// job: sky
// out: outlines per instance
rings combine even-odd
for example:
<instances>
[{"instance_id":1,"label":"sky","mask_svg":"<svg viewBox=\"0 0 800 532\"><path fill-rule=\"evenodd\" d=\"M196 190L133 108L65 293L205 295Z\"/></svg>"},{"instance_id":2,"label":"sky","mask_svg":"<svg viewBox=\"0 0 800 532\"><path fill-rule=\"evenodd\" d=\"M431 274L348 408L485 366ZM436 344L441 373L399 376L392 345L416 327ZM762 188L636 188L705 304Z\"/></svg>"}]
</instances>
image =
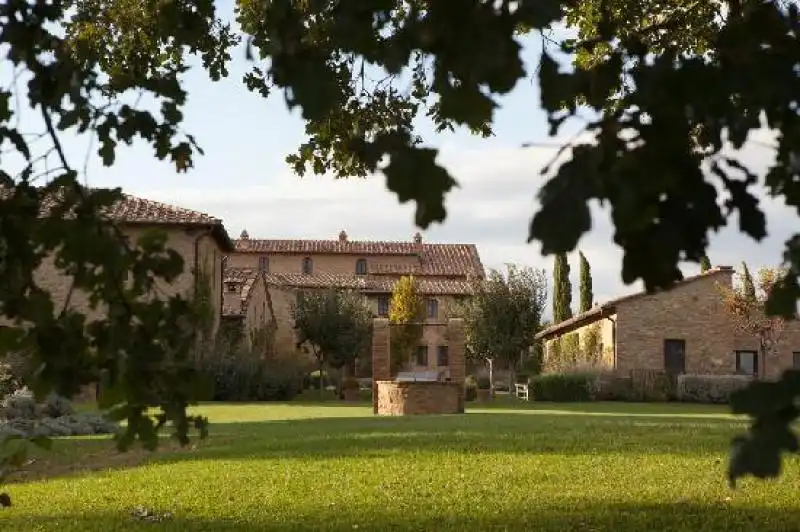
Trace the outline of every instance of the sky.
<instances>
[{"instance_id":1,"label":"sky","mask_svg":"<svg viewBox=\"0 0 800 532\"><path fill-rule=\"evenodd\" d=\"M230 235L236 238L245 227L252 238L335 238L343 228L351 239L378 240L410 240L415 232L412 204L400 205L379 175L363 180L335 180L329 177L295 176L283 159L304 141L303 123L296 111L289 112L279 91L267 99L246 90L240 78L249 67L242 48L235 51L230 77L213 83L200 68L192 69L184 80L190 96L185 111L184 129L193 134L205 151L188 173L177 174L169 161L156 161L149 148L140 144L118 149L115 165L104 168L94 153L97 149L89 136L64 138L67 155L72 165L85 169L85 179L91 186L121 186L127 193L200 211L222 219ZM462 132L438 136L424 123L421 131L426 144L440 148L439 160L459 182L459 188L447 197L448 220L421 233L426 242L475 243L486 268L502 268L506 262L546 269L551 274L552 257L541 257L538 243L526 244L529 221L536 208L535 195L544 181L538 172L553 156L560 139L548 138L534 71L540 52L538 36L524 40L524 55L529 74L511 94L501 99L494 121L495 137L485 139ZM777 264L798 216L781 204L765 198L769 237L759 244L737 233L735 217L730 222L731 227L712 236L709 258L716 265L737 265L746 260L751 267ZM641 285L624 286L621 280L621 250L614 244L608 214L595 205L592 231L583 237L578 248L587 256L592 268L595 299L599 302L641 289ZM773 158L768 131L760 131L756 143L749 143L738 156L762 175ZM576 301L578 269L577 251L570 256ZM218 2L222 17L232 19L232 3ZM682 265L684 276L698 272L698 265ZM9 80L10 70L3 64L0 79ZM525 142L552 146L522 147Z\"/></svg>"}]
</instances>

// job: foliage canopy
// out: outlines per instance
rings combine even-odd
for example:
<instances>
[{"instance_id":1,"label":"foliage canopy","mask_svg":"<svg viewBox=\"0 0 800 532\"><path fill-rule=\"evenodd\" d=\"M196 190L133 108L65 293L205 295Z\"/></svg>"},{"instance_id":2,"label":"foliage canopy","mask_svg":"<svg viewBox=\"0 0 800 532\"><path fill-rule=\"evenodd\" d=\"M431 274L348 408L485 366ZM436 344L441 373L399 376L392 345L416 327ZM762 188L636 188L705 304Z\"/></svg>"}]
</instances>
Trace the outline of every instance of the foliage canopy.
<instances>
[{"instance_id":1,"label":"foliage canopy","mask_svg":"<svg viewBox=\"0 0 800 532\"><path fill-rule=\"evenodd\" d=\"M539 331L547 299L547 284L545 271L536 269L509 264L505 272L490 270L486 280L473 282L473 295L462 303L456 311L464 321L465 338L469 354L480 359L491 359L511 368L515 367L522 357L529 352L534 344L534 336Z\"/></svg>"},{"instance_id":2,"label":"foliage canopy","mask_svg":"<svg viewBox=\"0 0 800 532\"><path fill-rule=\"evenodd\" d=\"M389 321L392 326L391 333L391 343L390 350L391 368L394 373L399 370L408 362L413 351L419 344L423 336L423 326L426 316L425 300L420 292L416 277L408 275L400 278L394 285L390 301L389 312Z\"/></svg>"},{"instance_id":3,"label":"foliage canopy","mask_svg":"<svg viewBox=\"0 0 800 532\"><path fill-rule=\"evenodd\" d=\"M339 369L354 362L357 357L364 356L370 345L372 328L372 315L362 294L355 292L336 290L327 290L318 292L299 294L296 303L292 308L292 314L298 347L309 346L320 364L324 364L333 369Z\"/></svg>"}]
</instances>

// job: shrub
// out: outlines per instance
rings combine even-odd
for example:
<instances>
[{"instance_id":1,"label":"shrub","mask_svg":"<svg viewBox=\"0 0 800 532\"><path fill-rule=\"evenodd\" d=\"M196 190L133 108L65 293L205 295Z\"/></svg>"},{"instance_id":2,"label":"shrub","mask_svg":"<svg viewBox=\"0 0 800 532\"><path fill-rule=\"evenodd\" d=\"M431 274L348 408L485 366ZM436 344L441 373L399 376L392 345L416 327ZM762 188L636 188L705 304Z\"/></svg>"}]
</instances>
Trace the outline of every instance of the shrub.
<instances>
[{"instance_id":1,"label":"shrub","mask_svg":"<svg viewBox=\"0 0 800 532\"><path fill-rule=\"evenodd\" d=\"M9 364L5 362L0 362L0 400L18 389L17 380L13 374Z\"/></svg>"},{"instance_id":2,"label":"shrub","mask_svg":"<svg viewBox=\"0 0 800 532\"><path fill-rule=\"evenodd\" d=\"M479 376L476 381L476 385L477 389L482 390L486 390L491 389L491 382L488 376Z\"/></svg>"},{"instance_id":3,"label":"shrub","mask_svg":"<svg viewBox=\"0 0 800 532\"><path fill-rule=\"evenodd\" d=\"M643 370L632 370L630 375L632 392L630 400L645 402L663 402L677 399L677 378L661 370Z\"/></svg>"},{"instance_id":4,"label":"shrub","mask_svg":"<svg viewBox=\"0 0 800 532\"><path fill-rule=\"evenodd\" d=\"M529 394L533 400L559 402L578 402L594 400L597 392L597 377L591 374L573 373L566 374L555 374L539 375L531 379L529 385Z\"/></svg>"},{"instance_id":5,"label":"shrub","mask_svg":"<svg viewBox=\"0 0 800 532\"><path fill-rule=\"evenodd\" d=\"M688 402L707 403L729 403L731 394L747 386L752 380L749 376L741 375L680 375L677 380L677 394L679 400Z\"/></svg>"},{"instance_id":6,"label":"shrub","mask_svg":"<svg viewBox=\"0 0 800 532\"><path fill-rule=\"evenodd\" d=\"M202 370L212 382L213 390L211 399L215 401L289 401L298 394L301 374L297 366L289 361L266 360L245 356L229 356L215 359L211 358L203 361Z\"/></svg>"},{"instance_id":7,"label":"shrub","mask_svg":"<svg viewBox=\"0 0 800 532\"><path fill-rule=\"evenodd\" d=\"M116 432L118 425L108 420L99 413L76 413L69 400L59 396L51 395L41 404L37 404L31 392L25 389L15 391L0 402L0 438L11 435L23 437L49 437L106 434Z\"/></svg>"},{"instance_id":8,"label":"shrub","mask_svg":"<svg viewBox=\"0 0 800 532\"><path fill-rule=\"evenodd\" d=\"M629 376L622 376L607 374L598 374L596 382L596 390L595 399L602 401L633 401L633 393L632 378Z\"/></svg>"}]
</instances>

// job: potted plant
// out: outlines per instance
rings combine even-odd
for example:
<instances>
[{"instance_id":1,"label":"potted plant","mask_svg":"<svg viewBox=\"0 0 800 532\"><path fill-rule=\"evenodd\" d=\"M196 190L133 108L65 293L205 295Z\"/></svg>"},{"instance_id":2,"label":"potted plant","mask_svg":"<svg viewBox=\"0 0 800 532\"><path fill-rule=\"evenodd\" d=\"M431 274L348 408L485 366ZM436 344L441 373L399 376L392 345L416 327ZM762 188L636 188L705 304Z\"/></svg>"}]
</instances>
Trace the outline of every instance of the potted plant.
<instances>
[{"instance_id":1,"label":"potted plant","mask_svg":"<svg viewBox=\"0 0 800 532\"><path fill-rule=\"evenodd\" d=\"M477 379L477 396L478 400L482 402L486 402L490 401L492 396L491 385L490 379L486 376L482 376Z\"/></svg>"},{"instance_id":2,"label":"potted plant","mask_svg":"<svg viewBox=\"0 0 800 532\"><path fill-rule=\"evenodd\" d=\"M359 400L359 384L357 380L353 378L346 378L342 384L343 400L353 402Z\"/></svg>"}]
</instances>

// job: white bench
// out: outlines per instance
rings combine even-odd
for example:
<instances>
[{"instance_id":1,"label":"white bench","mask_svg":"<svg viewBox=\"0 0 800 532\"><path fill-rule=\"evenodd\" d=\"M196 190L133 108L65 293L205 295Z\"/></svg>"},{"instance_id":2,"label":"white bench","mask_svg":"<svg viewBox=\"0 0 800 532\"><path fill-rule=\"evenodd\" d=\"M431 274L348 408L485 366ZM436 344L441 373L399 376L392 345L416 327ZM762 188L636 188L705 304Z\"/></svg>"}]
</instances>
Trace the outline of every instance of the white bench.
<instances>
[{"instance_id":1,"label":"white bench","mask_svg":"<svg viewBox=\"0 0 800 532\"><path fill-rule=\"evenodd\" d=\"M516 398L521 399L528 401L529 399L529 384L515 384L515 394Z\"/></svg>"}]
</instances>

